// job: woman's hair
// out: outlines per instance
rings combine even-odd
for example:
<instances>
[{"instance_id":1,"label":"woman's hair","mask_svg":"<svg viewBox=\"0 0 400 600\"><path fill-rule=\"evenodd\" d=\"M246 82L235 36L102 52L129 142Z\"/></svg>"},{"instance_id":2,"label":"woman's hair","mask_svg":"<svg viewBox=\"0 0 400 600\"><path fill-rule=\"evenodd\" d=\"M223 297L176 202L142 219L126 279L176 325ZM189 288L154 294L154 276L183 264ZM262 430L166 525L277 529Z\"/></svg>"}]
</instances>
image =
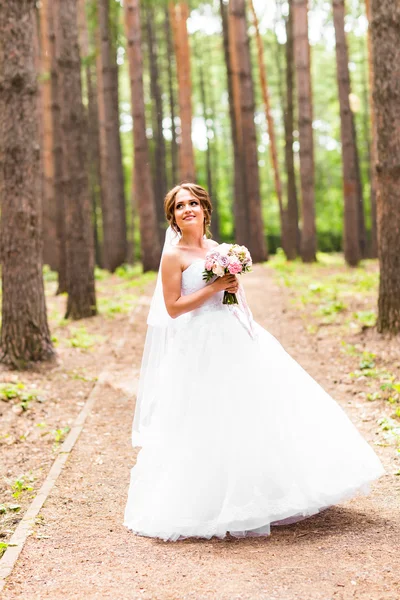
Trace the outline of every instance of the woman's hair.
<instances>
[{"instance_id":1,"label":"woman's hair","mask_svg":"<svg viewBox=\"0 0 400 600\"><path fill-rule=\"evenodd\" d=\"M183 183L178 185L177 185L168 192L164 201L164 207L166 218L170 226L176 233L180 233L180 230L175 221L175 200L177 193L181 190L187 190L199 201L204 213L204 233L209 237L211 235L208 228L211 222L212 205L210 197L207 191L199 185L192 183Z\"/></svg>"}]
</instances>

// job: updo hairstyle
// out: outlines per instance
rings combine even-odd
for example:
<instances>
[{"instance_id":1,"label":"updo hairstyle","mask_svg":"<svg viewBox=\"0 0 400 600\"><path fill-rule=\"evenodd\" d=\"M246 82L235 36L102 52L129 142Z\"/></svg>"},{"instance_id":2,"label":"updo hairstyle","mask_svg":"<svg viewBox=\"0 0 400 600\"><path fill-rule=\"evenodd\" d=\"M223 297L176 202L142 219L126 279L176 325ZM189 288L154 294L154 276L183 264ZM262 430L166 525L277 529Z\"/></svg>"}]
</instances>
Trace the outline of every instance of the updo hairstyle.
<instances>
[{"instance_id":1,"label":"updo hairstyle","mask_svg":"<svg viewBox=\"0 0 400 600\"><path fill-rule=\"evenodd\" d=\"M204 227L203 232L207 237L211 237L209 230L211 220L212 206L210 197L207 191L199 185L192 183L184 183L177 185L168 192L164 201L164 207L166 218L173 231L179 234L182 232L176 223L174 214L175 210L175 201L177 193L181 190L186 190L190 192L192 196L198 200L204 212Z\"/></svg>"}]
</instances>

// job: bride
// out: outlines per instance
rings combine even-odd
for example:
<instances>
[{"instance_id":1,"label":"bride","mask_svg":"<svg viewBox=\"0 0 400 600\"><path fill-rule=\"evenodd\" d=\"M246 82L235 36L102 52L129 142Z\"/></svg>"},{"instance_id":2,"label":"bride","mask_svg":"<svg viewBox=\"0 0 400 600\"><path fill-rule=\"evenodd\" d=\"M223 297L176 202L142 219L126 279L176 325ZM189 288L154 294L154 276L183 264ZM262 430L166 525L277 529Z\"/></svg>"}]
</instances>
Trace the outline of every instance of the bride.
<instances>
[{"instance_id":1,"label":"bride","mask_svg":"<svg viewBox=\"0 0 400 600\"><path fill-rule=\"evenodd\" d=\"M165 198L165 213L169 222L159 275L148 318L148 328L133 427L132 445L142 447L132 471L123 525L138 534L172 541L194 536L203 538L270 534L270 526L299 520L362 492L368 493L368 483L385 473L379 459L339 406L286 352L275 338L254 321L236 276L226 275L206 284L202 277L206 253L217 244L206 237L212 210L208 193L196 184L182 184L172 189ZM239 305L223 305L222 300L224 289L239 295Z\"/></svg>"}]
</instances>

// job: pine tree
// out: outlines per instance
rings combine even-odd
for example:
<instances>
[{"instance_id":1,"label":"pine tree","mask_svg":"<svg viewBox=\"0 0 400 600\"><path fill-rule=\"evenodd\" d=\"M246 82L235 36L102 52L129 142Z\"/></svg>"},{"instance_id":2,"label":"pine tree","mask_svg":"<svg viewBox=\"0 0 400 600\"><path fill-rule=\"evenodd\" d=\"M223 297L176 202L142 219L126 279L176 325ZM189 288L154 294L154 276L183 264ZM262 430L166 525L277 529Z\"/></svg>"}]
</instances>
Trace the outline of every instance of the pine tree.
<instances>
[{"instance_id":1,"label":"pine tree","mask_svg":"<svg viewBox=\"0 0 400 600\"><path fill-rule=\"evenodd\" d=\"M377 132L377 145L378 207L378 237L380 270L378 331L396 334L400 333L400 125L400 43L400 5L388 0L371 0L371 31L373 48L374 74L374 101Z\"/></svg>"},{"instance_id":2,"label":"pine tree","mask_svg":"<svg viewBox=\"0 0 400 600\"><path fill-rule=\"evenodd\" d=\"M315 213L314 158L314 145L312 124L313 118L312 84L311 79L311 54L308 33L308 0L293 0L293 26L294 48L297 82L298 110L300 153L300 170L302 205L302 214L301 255L304 262L312 262L316 260L317 241L316 236Z\"/></svg>"},{"instance_id":3,"label":"pine tree","mask_svg":"<svg viewBox=\"0 0 400 600\"><path fill-rule=\"evenodd\" d=\"M0 184L1 217L0 236L2 263L2 321L0 341L0 360L21 369L30 362L50 359L54 353L48 328L42 272L42 239L40 145L39 128L37 75L34 62L35 8L35 0L0 0Z\"/></svg>"},{"instance_id":4,"label":"pine tree","mask_svg":"<svg viewBox=\"0 0 400 600\"><path fill-rule=\"evenodd\" d=\"M145 112L143 82L143 64L141 48L141 27L139 5L139 0L124 0L126 38L127 42L127 54L129 63L132 106L134 145L134 177L135 195L138 208L140 223L141 251L144 271L156 270L159 265L161 250L159 243L157 221L150 167L149 150L146 132Z\"/></svg>"}]
</instances>

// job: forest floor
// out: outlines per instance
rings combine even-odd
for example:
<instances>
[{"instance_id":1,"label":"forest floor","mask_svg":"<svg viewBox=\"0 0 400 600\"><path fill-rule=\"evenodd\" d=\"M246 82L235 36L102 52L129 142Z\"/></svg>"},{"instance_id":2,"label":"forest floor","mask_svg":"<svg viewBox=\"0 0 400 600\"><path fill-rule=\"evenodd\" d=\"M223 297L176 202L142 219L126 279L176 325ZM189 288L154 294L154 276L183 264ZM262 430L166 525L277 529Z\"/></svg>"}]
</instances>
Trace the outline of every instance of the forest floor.
<instances>
[{"instance_id":1,"label":"forest floor","mask_svg":"<svg viewBox=\"0 0 400 600\"><path fill-rule=\"evenodd\" d=\"M287 264L279 255L267 265L258 265L245 279L246 294L256 320L274 334L294 358L340 403L354 423L380 456L388 473L373 485L370 496L361 496L294 525L274 528L268 538L193 540L171 543L135 536L122 525L131 467L137 454L131 447L131 429L137 380L146 327L146 316L152 288L151 278L114 277L98 281L103 315L79 324L62 324L60 308L63 299L51 297L55 290L48 286L49 304L58 306L53 329L58 338L58 364L21 374L0 370L0 381L25 387L22 392L44 390L27 400L17 397L0 403L3 414L1 424L1 452L7 463L7 474L3 482L3 539L5 543L50 467L62 439L104 367L109 373L74 449L38 517L35 526L4 589L4 600L24 598L35 599L160 599L371 600L398 600L400 596L400 454L400 340L380 337L374 328L378 274L376 262L368 261L360 268L351 270L343 265L341 257L322 256L318 265ZM123 308L106 311L113 302ZM80 343L72 344L81 327ZM127 313L136 304L133 319ZM127 293L125 300L115 298Z\"/></svg>"}]
</instances>

